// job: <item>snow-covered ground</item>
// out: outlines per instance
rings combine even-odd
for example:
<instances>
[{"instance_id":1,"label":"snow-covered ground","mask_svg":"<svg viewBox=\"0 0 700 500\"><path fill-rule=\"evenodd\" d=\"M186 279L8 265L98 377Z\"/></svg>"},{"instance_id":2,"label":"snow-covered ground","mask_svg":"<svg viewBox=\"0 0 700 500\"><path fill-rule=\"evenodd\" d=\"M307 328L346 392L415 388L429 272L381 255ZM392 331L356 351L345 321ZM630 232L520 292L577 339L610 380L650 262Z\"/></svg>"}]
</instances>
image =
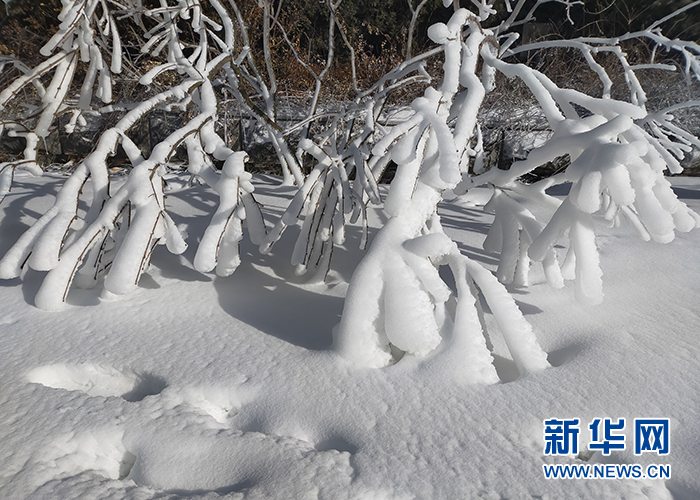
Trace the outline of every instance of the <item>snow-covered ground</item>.
<instances>
[{"instance_id":1,"label":"snow-covered ground","mask_svg":"<svg viewBox=\"0 0 700 500\"><path fill-rule=\"evenodd\" d=\"M490 338L501 383L488 386L457 386L406 360L386 369L357 369L330 351L333 326L338 322L350 274L362 255L356 248L361 232L351 228L346 246L333 253L333 269L325 285L304 285L289 266L291 234L264 257L247 241L242 248L243 263L230 279L203 275L192 269L194 244L183 256L173 256L160 246L137 291L119 300L99 300L99 291L73 290L64 311L47 313L32 305L42 274L30 271L23 279L0 283L0 499L150 499L154 498L365 499L695 499L700 498L700 231L679 235L670 246L642 242L629 227L602 229L598 237L607 298L601 306L587 307L576 304L572 286L556 292L538 278L530 289L512 291L554 367L521 379L500 335ZM627 450L604 457L599 452L573 457L544 455L543 419L581 418L581 447L590 440L587 423L602 417L626 419ZM62 178L20 177L0 210L0 255L53 197ZM544 479L542 464L601 463L672 465L671 480ZM440 207L445 228L466 254L493 270L496 258L480 249L491 217L463 200ZM202 187L175 189L167 201L177 224L187 224L191 242L200 237L216 197ZM631 443L633 418L670 418L670 455L634 455ZM255 194L271 217L283 211L273 193L294 194L272 177L257 177ZM696 211L700 209L700 179L673 179L677 194Z\"/></svg>"}]
</instances>

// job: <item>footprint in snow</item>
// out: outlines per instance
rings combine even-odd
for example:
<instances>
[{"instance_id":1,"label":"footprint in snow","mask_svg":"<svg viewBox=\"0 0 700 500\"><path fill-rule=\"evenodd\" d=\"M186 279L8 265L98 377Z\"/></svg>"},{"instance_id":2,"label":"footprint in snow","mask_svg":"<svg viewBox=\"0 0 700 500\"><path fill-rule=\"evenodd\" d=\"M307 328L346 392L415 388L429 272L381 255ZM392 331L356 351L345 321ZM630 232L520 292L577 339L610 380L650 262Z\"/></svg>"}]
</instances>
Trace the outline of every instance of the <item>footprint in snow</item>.
<instances>
[{"instance_id":1,"label":"footprint in snow","mask_svg":"<svg viewBox=\"0 0 700 500\"><path fill-rule=\"evenodd\" d=\"M242 394L231 391L223 388L211 387L187 387L180 390L175 390L171 393L163 396L185 404L189 409L198 413L202 413L214 420L213 426L225 428L231 426L233 418L237 415L244 403Z\"/></svg>"},{"instance_id":2,"label":"footprint in snow","mask_svg":"<svg viewBox=\"0 0 700 500\"><path fill-rule=\"evenodd\" d=\"M26 375L29 382L43 385L47 387L72 391L82 391L90 396L115 397L121 397L127 401L132 402L142 401L145 397L160 394L167 385L163 379L147 373L140 374L129 370L118 370L112 367L93 364L80 364L76 365L60 364L37 367Z\"/></svg>"},{"instance_id":3,"label":"footprint in snow","mask_svg":"<svg viewBox=\"0 0 700 500\"><path fill-rule=\"evenodd\" d=\"M243 406L252 398L252 394L220 387L167 387L164 380L152 375L95 364L54 364L35 368L26 375L29 382L67 391L80 391L92 397L120 397L131 402L140 402L149 395L148 408L174 409L165 420L148 418L139 422L147 413L146 407L134 406L133 421L107 428L87 430L63 435L48 445L34 466L36 477L45 477L44 486L55 479L57 484L65 484L64 479L94 473L110 480L122 481L123 488L145 488L189 497L243 493L252 489L264 496L279 491L290 491L290 498L303 497L310 492L324 491L327 497L340 498L338 494L348 491L355 473L351 461L356 449L345 442L333 439L315 446L301 439L258 432L248 432L232 429L234 418ZM200 414L202 426L180 425L177 421L190 421L193 414ZM93 486L98 489L103 482L96 481Z\"/></svg>"}]
</instances>

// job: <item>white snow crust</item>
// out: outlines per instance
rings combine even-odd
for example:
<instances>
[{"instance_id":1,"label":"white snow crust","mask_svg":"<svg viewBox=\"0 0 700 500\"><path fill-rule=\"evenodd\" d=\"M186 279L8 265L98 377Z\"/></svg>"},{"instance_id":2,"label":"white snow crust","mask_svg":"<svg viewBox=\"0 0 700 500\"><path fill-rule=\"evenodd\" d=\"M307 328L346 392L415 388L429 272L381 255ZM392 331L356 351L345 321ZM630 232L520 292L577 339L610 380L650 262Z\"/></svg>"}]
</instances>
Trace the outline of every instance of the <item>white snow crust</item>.
<instances>
[{"instance_id":1,"label":"white snow crust","mask_svg":"<svg viewBox=\"0 0 700 500\"><path fill-rule=\"evenodd\" d=\"M474 207L489 198L440 203L443 227L465 256L489 270L468 269L485 299L477 299L479 315L466 300L456 321L473 333L482 321L492 334L489 339L455 336L435 347L433 339L446 334L431 325L410 325L411 313L395 302L365 298L387 309L374 315L392 324L385 329L395 343L415 352L429 351L422 359L408 354L396 364L378 370L357 367L331 350L333 326L338 323L348 280L362 255L357 249L363 228L349 224L345 243L334 250L332 270L325 284L306 284L287 267L295 235L282 239L269 254L261 255L246 236L241 240L239 269L229 278L195 271L196 241L204 236L210 210L223 202L211 187L188 185L185 178L169 178L168 211L177 227L187 224L189 246L178 256L159 246L133 294L123 296L71 289L64 310L48 313L31 305L44 273L32 270L0 284L0 499L387 499L644 499L689 500L700 497L700 415L697 398L700 391L700 261L697 257L700 232L678 233L672 245L640 240L633 226L597 227L596 243L605 282L605 302L595 307L576 302L577 286L597 288L597 276L587 276L556 291L548 285L541 266L532 266L528 290L510 289L532 329L529 333L517 318L499 325L489 307L489 295L502 292L494 283L498 255L482 247L494 215ZM543 418L582 418L671 418L671 452L668 457L634 456L630 447L605 459L613 463L670 463L671 480L544 480L541 468L544 463L585 463L578 457L544 457ZM38 179L22 172L0 210L0 255L49 204L62 180L49 174ZM629 183L646 183L614 170L593 174L577 198L582 209L595 209L598 182L615 185L619 204L629 199ZM251 180L268 219L279 218L292 194L280 201L279 179L257 175ZM691 209L700 210L700 180L673 177L673 190ZM406 246L407 255L439 255L442 241L430 236ZM512 359L510 352L528 352L525 336L534 334L548 360ZM449 294L426 278L422 284L439 305ZM543 207L522 200L522 217L546 215ZM578 226L572 237L582 249L589 244L586 224ZM381 215L370 207L370 239L376 234ZM564 263L568 248L555 246L556 257ZM399 287L405 276L399 265L394 283ZM427 307L417 298L411 308ZM515 311L493 311L505 318ZM598 451L589 462L603 460Z\"/></svg>"}]
</instances>

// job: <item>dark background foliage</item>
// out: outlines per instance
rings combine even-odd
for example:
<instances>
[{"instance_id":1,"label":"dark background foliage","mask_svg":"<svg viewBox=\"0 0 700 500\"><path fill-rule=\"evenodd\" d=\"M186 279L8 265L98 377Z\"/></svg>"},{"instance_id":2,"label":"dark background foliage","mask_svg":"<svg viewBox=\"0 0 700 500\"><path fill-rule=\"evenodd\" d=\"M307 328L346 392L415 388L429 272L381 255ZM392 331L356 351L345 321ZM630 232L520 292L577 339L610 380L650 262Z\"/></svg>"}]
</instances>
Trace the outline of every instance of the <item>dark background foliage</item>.
<instances>
[{"instance_id":1,"label":"dark background foliage","mask_svg":"<svg viewBox=\"0 0 700 500\"><path fill-rule=\"evenodd\" d=\"M642 29L692 0L585 0L584 4L570 8L571 25L566 16L565 9L559 2L551 2L538 7L536 23L522 35L527 39L584 36L611 36ZM359 81L371 82L402 59L405 54L407 33L411 15L407 0L353 0L342 3L338 13L340 22L356 52ZM12 54L31 66L41 60L39 49L58 27L57 16L61 9L60 0L14 0L4 9L0 8L0 54ZM326 59L329 15L324 2L319 0L284 0L275 6L280 6L279 19L299 53L316 68L322 67ZM271 46L279 69L279 78L290 88L304 90L312 84L312 78L295 63L293 54L278 35ZM426 49L430 44L426 32L429 25L449 18L452 8L444 9L441 0L430 0L423 9L416 27L413 43L413 54ZM700 40L700 8L691 10L664 24L665 34L692 40ZM261 13L255 0L243 0L240 5L248 22L251 41L259 58L262 51ZM349 69L350 54L336 30L336 59L332 74L341 92L349 86ZM121 34L127 38L126 46L139 44L136 31ZM148 58L133 50L134 58L141 62ZM537 0L527 0L526 12ZM501 17L508 14L502 8Z\"/></svg>"}]
</instances>

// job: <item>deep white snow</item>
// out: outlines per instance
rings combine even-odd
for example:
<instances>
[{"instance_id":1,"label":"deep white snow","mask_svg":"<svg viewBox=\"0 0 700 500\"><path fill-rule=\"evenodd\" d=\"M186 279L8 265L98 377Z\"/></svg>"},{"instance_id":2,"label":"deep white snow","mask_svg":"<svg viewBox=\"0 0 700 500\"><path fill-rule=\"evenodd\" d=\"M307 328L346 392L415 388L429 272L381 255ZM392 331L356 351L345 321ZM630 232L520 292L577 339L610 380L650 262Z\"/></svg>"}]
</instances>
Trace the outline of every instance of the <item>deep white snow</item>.
<instances>
[{"instance_id":1,"label":"deep white snow","mask_svg":"<svg viewBox=\"0 0 700 500\"><path fill-rule=\"evenodd\" d=\"M605 298L601 306L578 305L573 283L558 291L547 285L540 263L533 263L529 289L510 288L553 367L521 376L486 302L483 307L499 383L488 385L464 384L462 360L440 349L422 362L409 356L387 369L357 368L331 351L332 329L338 323L349 278L360 257L361 226L348 226L345 244L333 253L332 270L325 284L304 285L289 263L298 226L292 227L270 254L261 255L245 234L241 247L241 264L232 276L223 278L194 271L194 252L220 199L209 187L187 187L183 178L171 177L165 203L176 226L187 229L189 248L181 255L172 255L161 245L154 254L151 267L132 294L117 297L99 290L72 290L62 312L44 312L32 306L43 274L32 270L20 279L0 281L0 499L153 499L157 498L362 499L695 499L700 497L700 286L699 231L678 234L670 245L641 241L632 226L597 229ZM596 418L671 418L671 453L666 457L634 456L631 447L607 457L583 455L590 462L672 464L671 480L544 480L542 463L585 463L581 457L544 457L543 419L581 418L581 447L589 438L586 424ZM0 210L0 255L49 206L63 178L20 174ZM490 198L482 187L464 198L439 206L443 226L465 255L496 272L497 259L481 247L494 216L475 206ZM275 194L290 199L295 191L272 177L254 177L255 193L270 220L281 215L284 205ZM691 209L700 210L700 179L674 178L674 191ZM395 303L391 314L399 336L408 318ZM372 228L386 216L370 210ZM535 216L545 209L523 202ZM567 249L555 247L561 262Z\"/></svg>"}]
</instances>

